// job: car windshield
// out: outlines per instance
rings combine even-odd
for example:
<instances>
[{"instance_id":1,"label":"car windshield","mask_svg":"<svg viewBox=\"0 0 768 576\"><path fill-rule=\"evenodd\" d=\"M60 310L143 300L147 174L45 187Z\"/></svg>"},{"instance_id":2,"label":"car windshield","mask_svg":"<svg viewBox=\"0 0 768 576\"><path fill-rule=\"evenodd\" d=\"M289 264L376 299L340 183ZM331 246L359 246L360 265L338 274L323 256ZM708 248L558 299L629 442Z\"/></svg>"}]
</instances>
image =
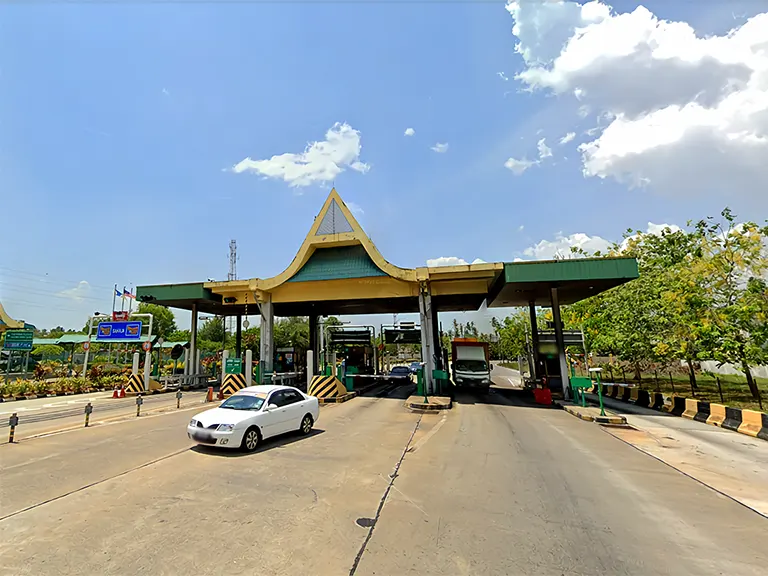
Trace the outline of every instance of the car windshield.
<instances>
[{"instance_id":1,"label":"car windshield","mask_svg":"<svg viewBox=\"0 0 768 576\"><path fill-rule=\"evenodd\" d=\"M457 360L454 367L457 371L480 372L484 372L488 370L487 362L480 360Z\"/></svg>"},{"instance_id":2,"label":"car windshield","mask_svg":"<svg viewBox=\"0 0 768 576\"><path fill-rule=\"evenodd\" d=\"M408 368L403 366L399 366L397 367L393 367L390 373L394 375L399 374L404 374L409 372Z\"/></svg>"},{"instance_id":3,"label":"car windshield","mask_svg":"<svg viewBox=\"0 0 768 576\"><path fill-rule=\"evenodd\" d=\"M262 406L266 397L262 395L248 395L242 394L232 396L220 405L220 408L235 410L259 410Z\"/></svg>"}]
</instances>

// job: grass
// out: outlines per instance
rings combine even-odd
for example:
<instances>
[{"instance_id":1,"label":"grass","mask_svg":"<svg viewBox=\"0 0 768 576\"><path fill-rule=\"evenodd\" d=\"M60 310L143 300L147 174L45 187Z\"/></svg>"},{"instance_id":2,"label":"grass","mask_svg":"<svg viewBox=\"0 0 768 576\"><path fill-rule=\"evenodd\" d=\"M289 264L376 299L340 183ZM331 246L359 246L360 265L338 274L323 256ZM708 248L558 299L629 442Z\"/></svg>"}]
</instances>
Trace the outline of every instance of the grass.
<instances>
[{"instance_id":1,"label":"grass","mask_svg":"<svg viewBox=\"0 0 768 576\"><path fill-rule=\"evenodd\" d=\"M518 364L516 361L508 362L497 361L493 362L493 363L497 364L502 367L511 369L518 370Z\"/></svg>"},{"instance_id":2,"label":"grass","mask_svg":"<svg viewBox=\"0 0 768 576\"><path fill-rule=\"evenodd\" d=\"M626 374L628 384L639 384L641 388L652 391L659 391L665 394L683 396L745 409L760 410L759 403L753 399L746 382L746 377L739 375L712 375L708 373L696 373L697 390L693 394L687 373L671 373L663 373L659 372L658 377L653 373L642 373L640 382L634 379L634 374ZM768 410L768 379L756 378L757 385L760 390L763 401L763 411ZM614 377L613 382L620 383L625 381L620 369L614 371ZM610 370L604 369L602 374L605 382L611 382ZM581 370L577 370L577 375L584 375ZM720 382L720 390L718 387L716 377Z\"/></svg>"}]
</instances>

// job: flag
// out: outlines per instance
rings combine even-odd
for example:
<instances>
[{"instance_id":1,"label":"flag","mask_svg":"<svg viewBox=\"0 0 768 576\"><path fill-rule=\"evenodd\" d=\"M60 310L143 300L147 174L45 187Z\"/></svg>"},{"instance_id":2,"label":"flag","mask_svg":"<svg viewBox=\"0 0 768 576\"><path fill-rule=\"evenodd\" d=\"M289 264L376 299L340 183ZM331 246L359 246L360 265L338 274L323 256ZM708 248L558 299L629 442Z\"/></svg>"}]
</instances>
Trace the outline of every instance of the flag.
<instances>
[{"instance_id":1,"label":"flag","mask_svg":"<svg viewBox=\"0 0 768 576\"><path fill-rule=\"evenodd\" d=\"M131 299L135 299L135 295L133 295L130 291L126 291L124 294L125 297Z\"/></svg>"},{"instance_id":2,"label":"flag","mask_svg":"<svg viewBox=\"0 0 768 576\"><path fill-rule=\"evenodd\" d=\"M115 288L115 296L117 297L121 297L123 296L117 288Z\"/></svg>"},{"instance_id":3,"label":"flag","mask_svg":"<svg viewBox=\"0 0 768 576\"><path fill-rule=\"evenodd\" d=\"M125 287L124 286L123 291L122 296L123 302L127 296L127 291Z\"/></svg>"}]
</instances>

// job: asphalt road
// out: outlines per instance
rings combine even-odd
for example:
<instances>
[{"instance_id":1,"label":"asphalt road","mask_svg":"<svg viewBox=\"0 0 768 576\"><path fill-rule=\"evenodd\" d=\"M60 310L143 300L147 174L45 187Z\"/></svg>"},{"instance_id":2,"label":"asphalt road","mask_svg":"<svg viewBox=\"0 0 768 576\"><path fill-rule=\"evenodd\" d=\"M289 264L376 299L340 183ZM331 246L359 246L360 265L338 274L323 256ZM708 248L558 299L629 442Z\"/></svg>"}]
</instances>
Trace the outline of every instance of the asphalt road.
<instances>
[{"instance_id":1,"label":"asphalt road","mask_svg":"<svg viewBox=\"0 0 768 576\"><path fill-rule=\"evenodd\" d=\"M258 452L247 455L191 446L184 429L194 410L175 412L0 446L0 574L193 574L328 575L629 574L656 575L764 574L768 559L765 543L768 520L590 424L556 409L532 407L496 393L482 398L461 394L451 412L421 415L406 411L401 400L410 390L398 388L391 397L368 397L322 408L316 431L308 437L290 436L266 442Z\"/></svg>"},{"instance_id":2,"label":"asphalt road","mask_svg":"<svg viewBox=\"0 0 768 576\"><path fill-rule=\"evenodd\" d=\"M493 362L493 368L491 372L491 379L494 385L497 386L507 388L522 388L523 384L521 375L518 370L507 368L499 365L498 362Z\"/></svg>"}]
</instances>

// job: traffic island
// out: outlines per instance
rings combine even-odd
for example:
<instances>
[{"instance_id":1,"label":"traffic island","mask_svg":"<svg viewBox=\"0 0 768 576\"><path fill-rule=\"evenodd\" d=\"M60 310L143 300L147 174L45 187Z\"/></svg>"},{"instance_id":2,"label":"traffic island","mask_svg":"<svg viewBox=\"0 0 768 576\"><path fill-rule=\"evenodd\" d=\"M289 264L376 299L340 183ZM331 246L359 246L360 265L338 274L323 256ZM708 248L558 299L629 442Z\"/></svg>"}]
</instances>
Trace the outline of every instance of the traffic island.
<instances>
[{"instance_id":1,"label":"traffic island","mask_svg":"<svg viewBox=\"0 0 768 576\"><path fill-rule=\"evenodd\" d=\"M604 416L600 416L600 411L599 407L589 406L584 407L567 404L558 403L564 410L580 419L601 424L620 425L628 425L624 416L614 414L606 410Z\"/></svg>"},{"instance_id":2,"label":"traffic island","mask_svg":"<svg viewBox=\"0 0 768 576\"><path fill-rule=\"evenodd\" d=\"M424 396L413 395L408 398L405 403L406 407L411 410L422 411L429 411L446 410L452 408L452 401L450 397L440 396L428 396L425 400Z\"/></svg>"},{"instance_id":3,"label":"traffic island","mask_svg":"<svg viewBox=\"0 0 768 576\"><path fill-rule=\"evenodd\" d=\"M352 391L348 393L337 396L329 397L319 397L317 398L320 404L327 404L342 403L352 399L357 396L357 392Z\"/></svg>"}]
</instances>

